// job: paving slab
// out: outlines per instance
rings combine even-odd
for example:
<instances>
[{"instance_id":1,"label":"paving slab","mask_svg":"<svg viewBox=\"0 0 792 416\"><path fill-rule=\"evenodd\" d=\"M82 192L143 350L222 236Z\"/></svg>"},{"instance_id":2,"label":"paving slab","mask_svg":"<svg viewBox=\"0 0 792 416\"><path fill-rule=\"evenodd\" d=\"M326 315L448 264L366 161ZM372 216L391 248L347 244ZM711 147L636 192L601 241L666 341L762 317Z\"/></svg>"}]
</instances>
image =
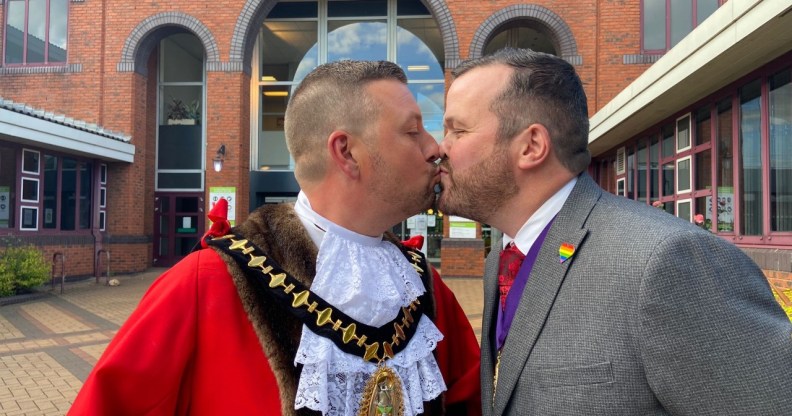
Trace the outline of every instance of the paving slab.
<instances>
[{"instance_id":1,"label":"paving slab","mask_svg":"<svg viewBox=\"0 0 792 416\"><path fill-rule=\"evenodd\" d=\"M151 283L168 269L153 268L141 273L113 276L121 282L120 286L111 287L91 280L67 283L63 295L58 289L34 296L22 302L0 305L0 415L65 415L87 376L118 329L132 312ZM445 279L446 283L455 294L479 338L482 308L482 279Z\"/></svg>"}]
</instances>

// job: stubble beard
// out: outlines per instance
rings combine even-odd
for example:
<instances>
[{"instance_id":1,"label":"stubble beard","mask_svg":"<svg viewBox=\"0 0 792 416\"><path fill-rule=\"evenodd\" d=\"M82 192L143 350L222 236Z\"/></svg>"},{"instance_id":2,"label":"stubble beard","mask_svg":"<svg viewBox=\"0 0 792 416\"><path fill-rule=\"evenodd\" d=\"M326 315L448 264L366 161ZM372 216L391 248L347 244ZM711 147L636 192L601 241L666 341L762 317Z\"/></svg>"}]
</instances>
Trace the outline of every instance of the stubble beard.
<instances>
[{"instance_id":1,"label":"stubble beard","mask_svg":"<svg viewBox=\"0 0 792 416\"><path fill-rule=\"evenodd\" d=\"M434 177L427 173L427 179L424 188L419 190L414 190L400 178L393 177L393 171L378 151L371 154L372 161L372 165L375 171L376 179L370 184L369 191L399 212L406 218L426 210L434 206L435 198L432 179Z\"/></svg>"},{"instance_id":2,"label":"stubble beard","mask_svg":"<svg viewBox=\"0 0 792 416\"><path fill-rule=\"evenodd\" d=\"M498 147L493 151L491 156L478 163L463 173L455 173L450 163L447 159L441 162L447 173L447 180L438 200L439 209L446 214L459 216L487 224L495 212L497 212L506 201L517 194L518 189L513 178L505 147Z\"/></svg>"}]
</instances>

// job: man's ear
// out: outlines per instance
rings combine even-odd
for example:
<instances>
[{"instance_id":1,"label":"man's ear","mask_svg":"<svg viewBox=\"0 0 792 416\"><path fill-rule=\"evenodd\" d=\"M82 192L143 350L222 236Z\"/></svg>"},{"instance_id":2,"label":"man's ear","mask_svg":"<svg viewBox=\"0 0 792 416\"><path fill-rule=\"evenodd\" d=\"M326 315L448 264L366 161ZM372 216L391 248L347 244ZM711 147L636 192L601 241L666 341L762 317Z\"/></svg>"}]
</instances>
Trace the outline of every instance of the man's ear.
<instances>
[{"instance_id":1,"label":"man's ear","mask_svg":"<svg viewBox=\"0 0 792 416\"><path fill-rule=\"evenodd\" d=\"M341 130L335 130L328 136L327 145L331 163L335 165L338 169L351 178L358 178L360 169L358 162L352 152L352 146L354 139L348 132Z\"/></svg>"},{"instance_id":2,"label":"man's ear","mask_svg":"<svg viewBox=\"0 0 792 416\"><path fill-rule=\"evenodd\" d=\"M531 169L542 164L549 156L551 152L552 146L550 135L545 126L536 123L529 126L519 133L512 144L518 148L517 165L519 169Z\"/></svg>"}]
</instances>

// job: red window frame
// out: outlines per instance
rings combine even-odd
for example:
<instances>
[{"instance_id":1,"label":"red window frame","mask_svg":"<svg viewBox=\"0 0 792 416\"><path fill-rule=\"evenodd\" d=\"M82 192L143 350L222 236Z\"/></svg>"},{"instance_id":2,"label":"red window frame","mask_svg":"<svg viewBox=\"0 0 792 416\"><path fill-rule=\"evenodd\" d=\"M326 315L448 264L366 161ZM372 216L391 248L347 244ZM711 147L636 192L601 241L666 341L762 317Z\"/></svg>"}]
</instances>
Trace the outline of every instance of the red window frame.
<instances>
[{"instance_id":1,"label":"red window frame","mask_svg":"<svg viewBox=\"0 0 792 416\"><path fill-rule=\"evenodd\" d=\"M2 31L3 35L2 48L2 65L8 67L16 67L63 66L67 65L68 59L69 9L71 0L66 0L66 24L67 46L65 49L66 56L63 61L54 62L50 62L50 57L49 48L51 0L45 0L46 4L45 23L44 56L44 62L35 62L29 63L27 57L27 49L29 16L30 0L5 0L5 6L3 12L3 27ZM6 62L6 53L8 41L8 24L9 10L12 3L24 3L24 29L22 35L22 62L10 63Z\"/></svg>"}]
</instances>

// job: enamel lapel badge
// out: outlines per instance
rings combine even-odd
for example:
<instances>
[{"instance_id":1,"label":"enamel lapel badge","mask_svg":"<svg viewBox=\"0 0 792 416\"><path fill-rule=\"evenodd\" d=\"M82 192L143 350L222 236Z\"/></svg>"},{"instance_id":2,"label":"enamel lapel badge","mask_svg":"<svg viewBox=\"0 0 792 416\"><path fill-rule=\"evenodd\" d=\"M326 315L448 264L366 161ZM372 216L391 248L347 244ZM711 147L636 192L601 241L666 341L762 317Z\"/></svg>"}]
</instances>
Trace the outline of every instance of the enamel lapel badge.
<instances>
[{"instance_id":1,"label":"enamel lapel badge","mask_svg":"<svg viewBox=\"0 0 792 416\"><path fill-rule=\"evenodd\" d=\"M559 249L559 257L560 263L564 263L566 261L574 254L575 250L575 246L572 245L568 243L562 243Z\"/></svg>"}]
</instances>

